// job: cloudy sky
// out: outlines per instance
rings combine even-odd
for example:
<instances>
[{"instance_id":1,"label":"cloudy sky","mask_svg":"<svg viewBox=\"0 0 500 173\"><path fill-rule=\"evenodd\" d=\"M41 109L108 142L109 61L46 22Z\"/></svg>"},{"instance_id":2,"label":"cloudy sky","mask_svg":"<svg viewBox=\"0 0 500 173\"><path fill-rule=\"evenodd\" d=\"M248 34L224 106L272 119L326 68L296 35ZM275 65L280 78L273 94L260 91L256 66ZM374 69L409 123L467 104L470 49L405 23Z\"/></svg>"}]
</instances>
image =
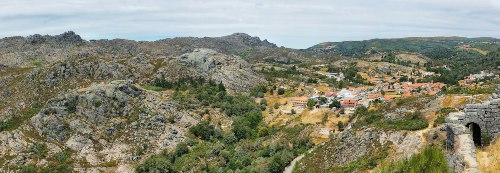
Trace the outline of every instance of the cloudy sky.
<instances>
[{"instance_id":1,"label":"cloudy sky","mask_svg":"<svg viewBox=\"0 0 500 173\"><path fill-rule=\"evenodd\" d=\"M321 42L330 41L340 41L417 36L463 36L472 37L487 36L500 38L500 0L336 0L176 0L22 0L0 0L0 38L18 35L25 36L37 33L44 34L58 34L72 29L86 39L115 38L122 38L138 40L152 40L182 36L222 36L237 32L244 32L270 41L282 46L297 48L305 48Z\"/></svg>"}]
</instances>

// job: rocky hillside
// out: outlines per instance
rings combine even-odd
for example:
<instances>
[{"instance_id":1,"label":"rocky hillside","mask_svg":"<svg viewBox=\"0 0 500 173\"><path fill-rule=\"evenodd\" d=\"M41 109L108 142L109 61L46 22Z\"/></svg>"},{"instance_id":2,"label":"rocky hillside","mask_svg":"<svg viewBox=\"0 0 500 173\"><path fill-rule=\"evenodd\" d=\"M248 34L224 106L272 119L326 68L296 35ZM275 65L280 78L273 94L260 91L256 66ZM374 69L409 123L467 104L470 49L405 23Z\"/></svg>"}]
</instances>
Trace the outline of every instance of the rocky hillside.
<instances>
[{"instance_id":1,"label":"rocky hillside","mask_svg":"<svg viewBox=\"0 0 500 173\"><path fill-rule=\"evenodd\" d=\"M0 39L0 65L14 67L27 67L64 61L73 57L106 57L115 59L124 58L130 58L141 54L145 54L157 57L162 56L168 57L179 56L185 53L189 53L198 48L209 48L225 54L241 56L248 61L258 61L271 58L290 61L301 61L305 55L293 49L279 48L274 44L256 37L253 37L243 33L238 33L221 37L206 37L202 38L190 37L182 37L149 42L145 41L137 41L120 39L108 40L92 40L88 41L84 40L74 32L70 31L59 35L51 36L34 35L26 37L11 37Z\"/></svg>"},{"instance_id":2,"label":"rocky hillside","mask_svg":"<svg viewBox=\"0 0 500 173\"><path fill-rule=\"evenodd\" d=\"M6 131L0 132L1 143L0 152L4 156L1 161L4 171L8 165L28 165L33 164L40 166L54 164L62 164L52 160L62 152L69 151L73 166L77 170L87 171L96 170L104 171L112 164L121 166L117 169L131 169L128 164L146 155L159 152L165 149L173 147L185 138L185 129L196 123L202 118L182 109L178 109L177 103L162 93L145 90L128 80L126 81L113 81L109 83L95 84L89 87L70 91L49 100L36 115L31 118L27 123L12 131Z\"/></svg>"},{"instance_id":3,"label":"rocky hillside","mask_svg":"<svg viewBox=\"0 0 500 173\"><path fill-rule=\"evenodd\" d=\"M172 59L164 61L165 66L159 68L155 76L158 77L165 77L169 79L176 79L190 77L201 77L212 80L217 83L222 83L229 91L229 93L242 92L249 91L257 83L262 83L266 81L253 72L249 63L235 56L230 56L222 54L210 49L195 49L194 52L188 53Z\"/></svg>"},{"instance_id":4,"label":"rocky hillside","mask_svg":"<svg viewBox=\"0 0 500 173\"><path fill-rule=\"evenodd\" d=\"M369 128L357 131L352 130L343 132L343 133L314 150L313 153L309 154L296 165L294 172L364 172L373 168L377 163L386 159L390 156L389 152L396 160L403 156L408 156L416 152L421 144L421 139L419 136L396 131L389 131L373 128Z\"/></svg>"},{"instance_id":5,"label":"rocky hillside","mask_svg":"<svg viewBox=\"0 0 500 173\"><path fill-rule=\"evenodd\" d=\"M194 44L193 48L183 49L166 40L155 42L140 42L125 40L111 40L85 41L73 32L68 32L57 36L47 36L35 35L27 37L13 37L0 39L0 127L0 156L0 169L5 170L14 165L33 165L37 168L51 169L56 165L71 165L74 171L86 172L91 171L106 171L112 167L130 171L133 167L129 163L136 163L150 155L173 148L186 138L186 129L195 124L201 119L200 115L192 113L199 110L187 109L171 98L171 93L151 91L142 88L150 85L157 79L174 81L183 78L196 79L200 78L222 85L228 94L245 93L257 84L265 82L261 76L252 70L252 65L237 55L220 53L216 50L196 47L209 45L213 42ZM228 45L257 48L275 48L275 45L244 34L236 34L229 36L215 39ZM215 109L211 115L215 116L219 113ZM221 50L224 45L213 47ZM63 154L65 159L58 160ZM196 38L191 42L198 42Z\"/></svg>"}]
</instances>

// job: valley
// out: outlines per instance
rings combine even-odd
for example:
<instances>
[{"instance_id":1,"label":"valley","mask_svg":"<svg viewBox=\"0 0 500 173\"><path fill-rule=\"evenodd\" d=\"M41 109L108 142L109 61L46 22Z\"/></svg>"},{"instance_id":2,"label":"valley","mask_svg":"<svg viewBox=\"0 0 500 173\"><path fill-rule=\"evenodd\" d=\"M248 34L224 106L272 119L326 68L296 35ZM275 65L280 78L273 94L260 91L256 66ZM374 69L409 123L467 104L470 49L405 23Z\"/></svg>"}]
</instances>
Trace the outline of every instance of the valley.
<instances>
[{"instance_id":1,"label":"valley","mask_svg":"<svg viewBox=\"0 0 500 173\"><path fill-rule=\"evenodd\" d=\"M411 163L411 170L417 172L456 172L446 159L456 158L447 147L447 116L453 112L466 112L468 104L486 103L497 97L499 84L500 46L495 38L432 37L422 38L378 39L354 42L330 42L318 44L307 49L295 49L276 46L268 41L242 33L219 37L181 37L154 41L112 40L85 40L72 31L57 35L35 35L24 37L6 37L0 41L0 172L287 172L407 172ZM499 172L496 134L483 135L484 145L475 146L479 168L483 172ZM425 167L426 163L433 164L432 168Z\"/></svg>"}]
</instances>

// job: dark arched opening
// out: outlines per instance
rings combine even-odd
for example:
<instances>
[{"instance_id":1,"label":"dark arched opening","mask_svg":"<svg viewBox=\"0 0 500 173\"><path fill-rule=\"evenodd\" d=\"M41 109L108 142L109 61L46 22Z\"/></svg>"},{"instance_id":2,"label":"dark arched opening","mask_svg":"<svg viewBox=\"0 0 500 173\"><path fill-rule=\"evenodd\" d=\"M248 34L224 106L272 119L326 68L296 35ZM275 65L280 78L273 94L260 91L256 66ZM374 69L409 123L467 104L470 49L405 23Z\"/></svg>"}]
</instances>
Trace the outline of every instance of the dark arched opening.
<instances>
[{"instance_id":1,"label":"dark arched opening","mask_svg":"<svg viewBox=\"0 0 500 173\"><path fill-rule=\"evenodd\" d=\"M481 146L482 145L481 140L481 130L479 125L475 123L471 123L467 124L467 126L470 130L472 133L473 140L475 145L477 146Z\"/></svg>"}]
</instances>

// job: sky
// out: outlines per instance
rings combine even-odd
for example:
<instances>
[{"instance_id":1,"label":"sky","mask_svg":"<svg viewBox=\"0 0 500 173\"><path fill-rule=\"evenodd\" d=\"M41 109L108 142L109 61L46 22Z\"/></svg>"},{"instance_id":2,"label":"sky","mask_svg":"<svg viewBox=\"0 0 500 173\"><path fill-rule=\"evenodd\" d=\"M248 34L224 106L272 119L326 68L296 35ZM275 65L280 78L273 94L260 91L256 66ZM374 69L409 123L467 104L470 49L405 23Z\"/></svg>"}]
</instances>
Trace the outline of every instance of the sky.
<instances>
[{"instance_id":1,"label":"sky","mask_svg":"<svg viewBox=\"0 0 500 173\"><path fill-rule=\"evenodd\" d=\"M242 32L265 39L278 45L293 48L306 48L322 42L362 40L377 38L394 38L418 36L439 36L492 37L500 38L500 0L334 0L19 0L18 0L0 0L0 38L11 36L26 36L34 34L59 34L69 30L74 31L85 39L107 39L120 38L138 40L152 40L185 36L204 37L223 36L238 32Z\"/></svg>"}]
</instances>

